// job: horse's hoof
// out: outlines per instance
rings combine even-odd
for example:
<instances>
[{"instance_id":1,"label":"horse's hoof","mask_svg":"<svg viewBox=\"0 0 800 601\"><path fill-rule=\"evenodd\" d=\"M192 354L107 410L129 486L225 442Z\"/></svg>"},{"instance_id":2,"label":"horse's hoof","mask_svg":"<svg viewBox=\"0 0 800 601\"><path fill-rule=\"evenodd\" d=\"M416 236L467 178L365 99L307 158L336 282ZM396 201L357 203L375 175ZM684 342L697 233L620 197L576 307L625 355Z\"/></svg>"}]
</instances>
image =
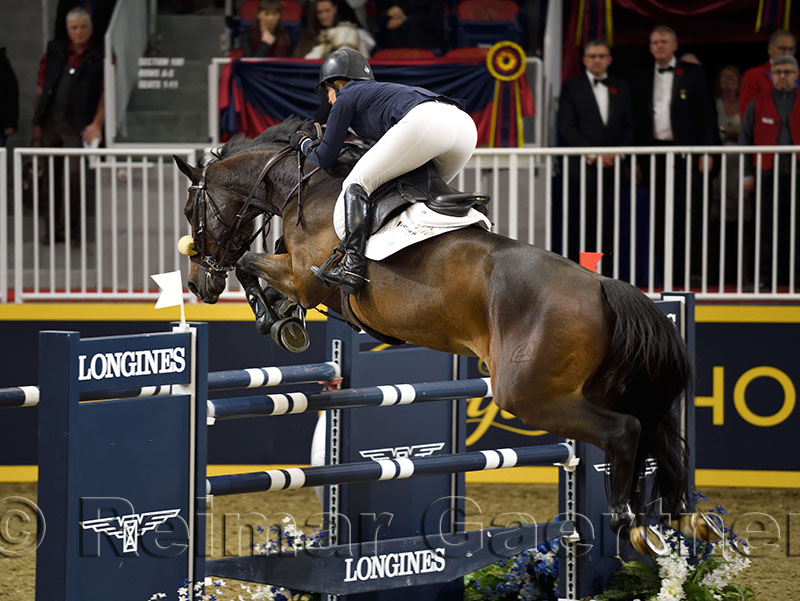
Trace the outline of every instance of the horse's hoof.
<instances>
[{"instance_id":1,"label":"horse's hoof","mask_svg":"<svg viewBox=\"0 0 800 601\"><path fill-rule=\"evenodd\" d=\"M644 555L653 556L663 556L669 554L669 546L665 538L656 527L652 526L638 526L631 529L629 539L632 546L636 551Z\"/></svg>"},{"instance_id":2,"label":"horse's hoof","mask_svg":"<svg viewBox=\"0 0 800 601\"><path fill-rule=\"evenodd\" d=\"M624 535L632 525L635 519L635 515L632 510L629 504L611 507L610 510L609 526L614 533L618 535Z\"/></svg>"},{"instance_id":3,"label":"horse's hoof","mask_svg":"<svg viewBox=\"0 0 800 601\"><path fill-rule=\"evenodd\" d=\"M702 537L702 540L715 542L724 539L724 523L722 517L715 513L711 512L695 512L692 516L693 524L697 524L696 528L698 532Z\"/></svg>"},{"instance_id":4,"label":"horse's hoof","mask_svg":"<svg viewBox=\"0 0 800 601\"><path fill-rule=\"evenodd\" d=\"M690 515L685 515L681 516L680 520L674 520L670 522L671 527L681 532L684 536L704 541L720 541L724 536L724 524L722 518L717 514L697 511Z\"/></svg>"},{"instance_id":5,"label":"horse's hoof","mask_svg":"<svg viewBox=\"0 0 800 601\"><path fill-rule=\"evenodd\" d=\"M303 352L309 348L310 344L310 339L302 321L294 317L288 317L272 324L270 330L270 334L273 340L282 348L290 352L297 353Z\"/></svg>"}]
</instances>

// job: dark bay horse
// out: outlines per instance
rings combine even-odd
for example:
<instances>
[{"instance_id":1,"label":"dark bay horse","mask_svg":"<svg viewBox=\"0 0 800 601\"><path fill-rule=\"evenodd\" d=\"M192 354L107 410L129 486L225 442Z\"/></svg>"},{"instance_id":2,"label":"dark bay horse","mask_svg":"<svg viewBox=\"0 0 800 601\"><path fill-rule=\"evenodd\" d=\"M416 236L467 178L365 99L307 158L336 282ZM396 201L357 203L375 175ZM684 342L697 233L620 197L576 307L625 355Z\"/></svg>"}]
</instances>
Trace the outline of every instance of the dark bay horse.
<instances>
[{"instance_id":1,"label":"dark bay horse","mask_svg":"<svg viewBox=\"0 0 800 601\"><path fill-rule=\"evenodd\" d=\"M382 334L436 350L480 357L489 368L495 403L531 427L594 444L605 451L611 465L609 489L611 523L616 532L631 534L639 549L647 548L647 536L641 526L633 527L634 518L644 502L638 482L646 457L656 459L654 494L661 495L664 513L674 514L688 509L687 456L672 409L674 400L691 382L691 365L687 349L675 327L653 302L629 284L597 275L553 253L473 227L433 237L368 266L369 283L351 301L352 310L360 321ZM304 208L298 217L296 154L285 150L287 138L304 123L292 120L269 129L254 140L229 142L205 167L191 167L176 157L179 168L192 182L185 212L191 225L195 254L189 278L189 289L205 302L216 303L230 268L260 278L306 308L323 303L339 312L342 308L339 288L326 288L314 278L310 267L321 265L339 243L331 217L342 179L317 170L303 185ZM260 214L282 216L286 254L258 254L248 251L254 230L253 220ZM308 162L302 168L306 176L316 167Z\"/></svg>"}]
</instances>

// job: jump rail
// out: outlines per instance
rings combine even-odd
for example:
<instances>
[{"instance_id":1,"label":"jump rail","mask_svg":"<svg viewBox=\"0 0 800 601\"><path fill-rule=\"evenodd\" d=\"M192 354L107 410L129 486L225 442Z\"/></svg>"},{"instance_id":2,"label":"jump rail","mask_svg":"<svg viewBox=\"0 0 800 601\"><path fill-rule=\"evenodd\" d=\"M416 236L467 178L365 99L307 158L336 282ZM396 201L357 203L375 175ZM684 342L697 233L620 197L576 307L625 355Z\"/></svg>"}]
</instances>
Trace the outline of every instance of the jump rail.
<instances>
[{"instance_id":1,"label":"jump rail","mask_svg":"<svg viewBox=\"0 0 800 601\"><path fill-rule=\"evenodd\" d=\"M402 479L416 476L499 469L521 466L556 464L571 469L574 465L575 457L573 448L563 442L558 444L460 453L421 458L398 458L339 465L304 468L281 469L250 473L211 477L207 479L206 493L215 496L244 493L292 489L327 485Z\"/></svg>"},{"instance_id":2,"label":"jump rail","mask_svg":"<svg viewBox=\"0 0 800 601\"><path fill-rule=\"evenodd\" d=\"M279 394L271 394L264 397L252 396L212 400L208 402L207 417L210 425L217 420L302 413L311 411L404 405L412 403L450 400L477 397L488 398L492 397L491 383L490 378L471 379L411 384L401 384L326 391L310 395L301 393Z\"/></svg>"},{"instance_id":3,"label":"jump rail","mask_svg":"<svg viewBox=\"0 0 800 601\"><path fill-rule=\"evenodd\" d=\"M340 377L341 373L339 366L333 362L300 365L248 368L213 372L208 373L208 388L215 391L248 388L270 387L285 384L313 383L319 381L325 381ZM137 398L173 395L171 385L120 389L83 391L80 395L80 400L100 400L108 398ZM40 398L39 386L19 386L17 387L0 388L0 408L28 407L38 405ZM121 366L117 371L117 377L127 366Z\"/></svg>"}]
</instances>

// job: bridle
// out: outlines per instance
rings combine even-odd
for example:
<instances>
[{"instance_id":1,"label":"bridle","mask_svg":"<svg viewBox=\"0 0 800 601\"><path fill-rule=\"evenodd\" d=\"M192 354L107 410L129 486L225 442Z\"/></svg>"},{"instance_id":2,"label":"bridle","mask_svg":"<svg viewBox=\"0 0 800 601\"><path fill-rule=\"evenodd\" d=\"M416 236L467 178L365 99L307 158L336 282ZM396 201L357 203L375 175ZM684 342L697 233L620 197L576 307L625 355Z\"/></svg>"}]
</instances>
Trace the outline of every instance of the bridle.
<instances>
[{"instance_id":1,"label":"bridle","mask_svg":"<svg viewBox=\"0 0 800 601\"><path fill-rule=\"evenodd\" d=\"M235 240L245 222L248 211L254 203L254 195L269 171L277 162L291 154L293 150L287 146L276 153L266 162L233 220L230 224L226 223L217 203L208 191L206 181L208 165L203 168L201 176L197 183L190 186L189 190L195 192L192 207L192 228L196 254L190 256L191 261L207 271L224 272L232 270L238 260L269 224L272 217L282 214L296 190L298 197L298 223L300 222L302 207L302 185L321 169L317 168L302 176L302 162L298 151L298 183L293 187L280 208L265 198L265 206L259 208L266 216L262 225L241 244L237 245ZM207 230L207 214L209 207L218 221L225 227L221 236L217 237ZM208 255L207 248L209 235L216 244L216 249L213 255Z\"/></svg>"}]
</instances>

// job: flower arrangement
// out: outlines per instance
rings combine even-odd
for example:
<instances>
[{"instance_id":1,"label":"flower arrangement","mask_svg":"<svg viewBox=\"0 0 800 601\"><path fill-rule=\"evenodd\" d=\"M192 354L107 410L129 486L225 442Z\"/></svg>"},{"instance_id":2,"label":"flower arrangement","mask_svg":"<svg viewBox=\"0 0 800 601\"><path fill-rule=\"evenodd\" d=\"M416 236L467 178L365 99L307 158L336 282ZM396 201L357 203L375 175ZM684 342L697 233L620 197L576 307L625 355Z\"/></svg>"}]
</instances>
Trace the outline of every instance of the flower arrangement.
<instances>
[{"instance_id":1,"label":"flower arrangement","mask_svg":"<svg viewBox=\"0 0 800 601\"><path fill-rule=\"evenodd\" d=\"M470 574L465 577L465 588L464 601L554 601L558 574L557 541L551 542L523 552L509 559L501 560Z\"/></svg>"},{"instance_id":2,"label":"flower arrangement","mask_svg":"<svg viewBox=\"0 0 800 601\"><path fill-rule=\"evenodd\" d=\"M605 591L596 597L600 601L750 601L755 595L751 588L734 581L735 577L750 565L747 542L738 539L736 533L722 526L724 537L716 543L703 541L689 537L670 527L662 527L662 532L667 542L669 550L667 554L645 561L621 561L622 565ZM718 505L712 511L720 516L728 514L722 506ZM709 501L702 493L695 493L696 500Z\"/></svg>"},{"instance_id":3,"label":"flower arrangement","mask_svg":"<svg viewBox=\"0 0 800 601\"><path fill-rule=\"evenodd\" d=\"M311 547L319 547L324 534L319 532L309 535L299 529L291 518L288 516L283 518L281 524L271 526L270 531L278 536L263 543L255 542L251 544L254 554L265 555L298 551ZM298 591L292 591L283 587L257 584L240 584L241 593L236 597L236 601L308 601L319 598L319 595ZM222 588L228 584L223 580L207 578L202 582L192 583L186 579L178 590L178 601L190 601L189 588L193 589L195 600L208 601L220 601L222 597ZM166 593L156 593L150 597L149 601L160 601L167 598ZM266 531L259 525L256 530L260 535ZM211 588L214 592L206 592Z\"/></svg>"}]
</instances>

